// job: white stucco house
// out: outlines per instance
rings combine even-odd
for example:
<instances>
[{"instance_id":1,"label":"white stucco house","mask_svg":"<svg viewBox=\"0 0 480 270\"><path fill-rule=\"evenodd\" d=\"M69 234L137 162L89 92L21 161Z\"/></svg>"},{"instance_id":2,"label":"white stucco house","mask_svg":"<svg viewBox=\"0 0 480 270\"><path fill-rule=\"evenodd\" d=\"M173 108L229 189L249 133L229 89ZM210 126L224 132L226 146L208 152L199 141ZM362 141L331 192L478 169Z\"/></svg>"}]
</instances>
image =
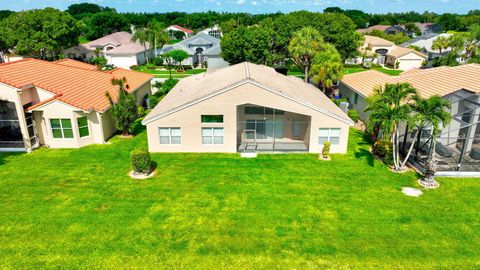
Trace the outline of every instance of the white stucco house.
<instances>
[{"instance_id":1,"label":"white stucco house","mask_svg":"<svg viewBox=\"0 0 480 270\"><path fill-rule=\"evenodd\" d=\"M115 122L112 116L110 103L106 97L108 91L114 100L118 98L118 87L111 84L112 79L126 78L126 91L133 94L139 106L143 103L145 95L151 92L151 75L119 68L109 71L98 71L95 66L69 59L51 62L27 58L13 62L0 64L0 151L30 151L35 148L43 145L51 148L76 148L92 144L102 144L115 133Z\"/></svg>"},{"instance_id":2,"label":"white stucco house","mask_svg":"<svg viewBox=\"0 0 480 270\"><path fill-rule=\"evenodd\" d=\"M219 25L214 25L214 26L207 28L199 32L207 34L218 39L221 39L223 36L223 34Z\"/></svg>"},{"instance_id":3,"label":"white stucco house","mask_svg":"<svg viewBox=\"0 0 480 270\"><path fill-rule=\"evenodd\" d=\"M194 36L184 40L178 43L169 45L165 45L157 54L164 54L170 51L177 50L182 50L188 53L189 57L181 63L184 65L190 65L194 67L201 66L212 68L218 68L225 67L229 65L221 56L220 39L214 37L206 33L200 32Z\"/></svg>"},{"instance_id":4,"label":"white stucco house","mask_svg":"<svg viewBox=\"0 0 480 270\"><path fill-rule=\"evenodd\" d=\"M107 59L107 64L122 68L127 69L134 65L141 65L146 63L145 54L149 57L153 57L153 52L149 49L149 45L147 43L147 51L144 46L138 42L132 42L132 34L127 32L117 32L96 40L70 48L64 51L64 55L69 58L78 60L85 61L96 56L96 52Z\"/></svg>"},{"instance_id":5,"label":"white stucco house","mask_svg":"<svg viewBox=\"0 0 480 270\"><path fill-rule=\"evenodd\" d=\"M169 34L170 39L176 39L175 32L181 32L184 34L183 39L185 39L190 37L193 35L193 31L179 25L171 25L165 29Z\"/></svg>"},{"instance_id":6,"label":"white stucco house","mask_svg":"<svg viewBox=\"0 0 480 270\"><path fill-rule=\"evenodd\" d=\"M346 64L362 64L362 61L369 61L375 64L386 65L392 68L397 68L401 70L408 70L414 68L421 68L423 63L428 57L422 53L409 48L399 47L392 42L376 36L364 35L364 43L358 49L360 56L355 58L346 60Z\"/></svg>"}]
</instances>

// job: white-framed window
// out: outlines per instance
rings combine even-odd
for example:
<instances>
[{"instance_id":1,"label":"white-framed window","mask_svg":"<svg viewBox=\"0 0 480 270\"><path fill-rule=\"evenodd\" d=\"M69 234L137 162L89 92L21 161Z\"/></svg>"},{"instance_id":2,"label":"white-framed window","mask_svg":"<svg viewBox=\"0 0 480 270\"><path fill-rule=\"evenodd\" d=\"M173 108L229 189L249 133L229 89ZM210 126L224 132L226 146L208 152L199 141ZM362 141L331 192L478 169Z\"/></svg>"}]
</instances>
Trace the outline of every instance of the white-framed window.
<instances>
[{"instance_id":1,"label":"white-framed window","mask_svg":"<svg viewBox=\"0 0 480 270\"><path fill-rule=\"evenodd\" d=\"M53 138L58 139L67 139L74 138L72 126L71 121L71 119L50 119L50 122L52 134Z\"/></svg>"},{"instance_id":2,"label":"white-framed window","mask_svg":"<svg viewBox=\"0 0 480 270\"><path fill-rule=\"evenodd\" d=\"M328 141L333 145L338 145L340 141L340 133L341 129L339 128L320 128L319 131L318 140L318 144L323 146L324 142Z\"/></svg>"},{"instance_id":3,"label":"white-framed window","mask_svg":"<svg viewBox=\"0 0 480 270\"><path fill-rule=\"evenodd\" d=\"M219 145L223 144L224 140L224 129L222 128L202 128L202 144Z\"/></svg>"},{"instance_id":4,"label":"white-framed window","mask_svg":"<svg viewBox=\"0 0 480 270\"><path fill-rule=\"evenodd\" d=\"M87 117L80 117L76 119L78 120L77 121L80 138L89 136L89 132L88 121Z\"/></svg>"},{"instance_id":5,"label":"white-framed window","mask_svg":"<svg viewBox=\"0 0 480 270\"><path fill-rule=\"evenodd\" d=\"M159 128L159 132L160 144L181 144L181 129L179 128Z\"/></svg>"}]
</instances>

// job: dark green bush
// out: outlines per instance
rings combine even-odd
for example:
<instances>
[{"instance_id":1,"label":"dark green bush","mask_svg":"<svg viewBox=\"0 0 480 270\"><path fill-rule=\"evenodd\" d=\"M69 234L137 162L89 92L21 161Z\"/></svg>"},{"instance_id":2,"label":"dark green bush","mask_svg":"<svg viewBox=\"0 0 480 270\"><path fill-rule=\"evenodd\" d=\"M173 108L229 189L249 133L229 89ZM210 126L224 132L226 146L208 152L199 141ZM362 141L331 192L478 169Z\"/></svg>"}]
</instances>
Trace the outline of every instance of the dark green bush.
<instances>
[{"instance_id":1,"label":"dark green bush","mask_svg":"<svg viewBox=\"0 0 480 270\"><path fill-rule=\"evenodd\" d=\"M156 65L152 63L148 63L147 65L146 63L146 68L149 69L156 69Z\"/></svg>"},{"instance_id":2,"label":"dark green bush","mask_svg":"<svg viewBox=\"0 0 480 270\"><path fill-rule=\"evenodd\" d=\"M158 97L154 95L150 95L148 99L148 108L154 108L158 103L159 102L159 98Z\"/></svg>"},{"instance_id":3,"label":"dark green bush","mask_svg":"<svg viewBox=\"0 0 480 270\"><path fill-rule=\"evenodd\" d=\"M158 57L155 57L152 61L153 64L157 66L163 66L164 64L164 58L160 56L156 56Z\"/></svg>"},{"instance_id":4,"label":"dark green bush","mask_svg":"<svg viewBox=\"0 0 480 270\"><path fill-rule=\"evenodd\" d=\"M161 91L165 94L166 94L177 84L179 80L177 79L167 79L167 80L163 82L163 84L161 88Z\"/></svg>"},{"instance_id":5,"label":"dark green bush","mask_svg":"<svg viewBox=\"0 0 480 270\"><path fill-rule=\"evenodd\" d=\"M138 70L139 70L139 69L138 65L134 65L130 66L130 69L135 71Z\"/></svg>"},{"instance_id":6,"label":"dark green bush","mask_svg":"<svg viewBox=\"0 0 480 270\"><path fill-rule=\"evenodd\" d=\"M368 61L365 61L362 66L366 69L368 69L372 68L372 64L373 66L372 62Z\"/></svg>"},{"instance_id":7,"label":"dark green bush","mask_svg":"<svg viewBox=\"0 0 480 270\"><path fill-rule=\"evenodd\" d=\"M392 165L393 163L393 156L392 158L393 153L393 149L392 142L387 140L379 140L374 143L372 151L374 154L382 158L387 165Z\"/></svg>"},{"instance_id":8,"label":"dark green bush","mask_svg":"<svg viewBox=\"0 0 480 270\"><path fill-rule=\"evenodd\" d=\"M359 119L359 115L357 111L353 110L349 110L348 112L348 116L356 123Z\"/></svg>"},{"instance_id":9,"label":"dark green bush","mask_svg":"<svg viewBox=\"0 0 480 270\"><path fill-rule=\"evenodd\" d=\"M148 151L144 150L133 150L130 155L131 157L131 162L133 170L137 173L150 174L151 172L151 161L150 154Z\"/></svg>"}]
</instances>

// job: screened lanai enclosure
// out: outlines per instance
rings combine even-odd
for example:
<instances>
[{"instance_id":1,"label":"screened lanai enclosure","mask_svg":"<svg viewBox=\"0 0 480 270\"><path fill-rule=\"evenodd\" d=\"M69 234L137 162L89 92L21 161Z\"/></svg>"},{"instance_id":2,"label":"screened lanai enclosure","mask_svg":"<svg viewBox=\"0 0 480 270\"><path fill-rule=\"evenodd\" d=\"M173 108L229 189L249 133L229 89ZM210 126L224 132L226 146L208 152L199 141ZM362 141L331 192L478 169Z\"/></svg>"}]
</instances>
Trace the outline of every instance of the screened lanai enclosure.
<instances>
[{"instance_id":1,"label":"screened lanai enclosure","mask_svg":"<svg viewBox=\"0 0 480 270\"><path fill-rule=\"evenodd\" d=\"M0 100L0 148L24 148L24 143L20 125L16 110L15 103L13 102L4 101Z\"/></svg>"},{"instance_id":2,"label":"screened lanai enclosure","mask_svg":"<svg viewBox=\"0 0 480 270\"><path fill-rule=\"evenodd\" d=\"M309 148L309 139L311 117L296 113L260 106L249 104L237 106L237 143L239 152L306 152Z\"/></svg>"},{"instance_id":3,"label":"screened lanai enclosure","mask_svg":"<svg viewBox=\"0 0 480 270\"><path fill-rule=\"evenodd\" d=\"M450 111L452 118L451 123L442 129L438 137L434 155L434 159L438 161L437 168L440 175L443 172L453 172L480 173L480 102L479 95L463 90L461 90L444 97L451 102L452 107ZM412 160L419 165L425 165L432 147L432 133L431 128L427 127L420 130L417 134L416 129L412 129L407 126L403 130L400 142L402 142L400 150L405 154L413 142L414 146L412 153Z\"/></svg>"}]
</instances>

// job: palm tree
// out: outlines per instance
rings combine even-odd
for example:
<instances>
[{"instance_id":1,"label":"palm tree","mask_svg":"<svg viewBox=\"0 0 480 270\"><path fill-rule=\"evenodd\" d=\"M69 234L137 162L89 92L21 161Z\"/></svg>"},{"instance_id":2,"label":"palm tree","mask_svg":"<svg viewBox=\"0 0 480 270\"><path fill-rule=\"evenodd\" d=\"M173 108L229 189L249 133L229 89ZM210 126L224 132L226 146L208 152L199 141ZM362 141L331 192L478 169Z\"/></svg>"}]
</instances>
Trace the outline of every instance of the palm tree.
<instances>
[{"instance_id":1,"label":"palm tree","mask_svg":"<svg viewBox=\"0 0 480 270\"><path fill-rule=\"evenodd\" d=\"M162 46L167 43L170 39L167 31L165 30L164 25L154 20L148 24L147 29L149 37L148 41L152 44L154 44L154 50L156 54L157 52L157 48Z\"/></svg>"},{"instance_id":2,"label":"palm tree","mask_svg":"<svg viewBox=\"0 0 480 270\"><path fill-rule=\"evenodd\" d=\"M434 178L435 164L434 160L435 150L438 135L440 134L442 128L450 123L452 117L448 110L451 108L451 104L448 100L444 99L439 96L433 96L427 99L423 99L417 98L415 101L416 105L415 106L417 110L421 112L421 123L423 127L430 127L432 131L431 145L427 161L426 162L426 174L421 183L425 186L429 187L438 186Z\"/></svg>"},{"instance_id":3,"label":"palm tree","mask_svg":"<svg viewBox=\"0 0 480 270\"><path fill-rule=\"evenodd\" d=\"M319 31L309 25L295 32L289 44L288 49L296 65L305 70L305 82L309 82L309 77L310 69L312 61L315 56L321 49L324 45L324 41Z\"/></svg>"},{"instance_id":4,"label":"palm tree","mask_svg":"<svg viewBox=\"0 0 480 270\"><path fill-rule=\"evenodd\" d=\"M443 50L449 48L450 46L450 42L449 38L442 36L438 36L438 38L434 41L432 45L432 49L437 50L438 50L440 55L441 55Z\"/></svg>"},{"instance_id":5,"label":"palm tree","mask_svg":"<svg viewBox=\"0 0 480 270\"><path fill-rule=\"evenodd\" d=\"M411 101L416 94L416 89L407 83L398 83L396 84L386 84L384 88L380 88L376 89L374 95L366 100L370 103L364 111L371 111L370 120L369 125L381 130L384 138L389 138L392 144L393 151L392 155L394 167L396 171L402 170L399 151L399 126L401 122L409 121L411 117L411 113L412 109L411 105Z\"/></svg>"},{"instance_id":6,"label":"palm tree","mask_svg":"<svg viewBox=\"0 0 480 270\"><path fill-rule=\"evenodd\" d=\"M149 34L149 30L146 28L136 29L132 36L132 39L130 39L134 42L138 42L137 41L144 47L144 57L147 63L149 62L149 60L147 54L147 46L149 39L150 35Z\"/></svg>"},{"instance_id":7,"label":"palm tree","mask_svg":"<svg viewBox=\"0 0 480 270\"><path fill-rule=\"evenodd\" d=\"M320 85L321 84L323 92L325 93L327 88L331 88L336 81L340 80L343 76L343 67L341 57L336 49L333 45L326 43L324 47L314 58L312 62L312 68L311 72L314 77L315 81Z\"/></svg>"}]
</instances>

